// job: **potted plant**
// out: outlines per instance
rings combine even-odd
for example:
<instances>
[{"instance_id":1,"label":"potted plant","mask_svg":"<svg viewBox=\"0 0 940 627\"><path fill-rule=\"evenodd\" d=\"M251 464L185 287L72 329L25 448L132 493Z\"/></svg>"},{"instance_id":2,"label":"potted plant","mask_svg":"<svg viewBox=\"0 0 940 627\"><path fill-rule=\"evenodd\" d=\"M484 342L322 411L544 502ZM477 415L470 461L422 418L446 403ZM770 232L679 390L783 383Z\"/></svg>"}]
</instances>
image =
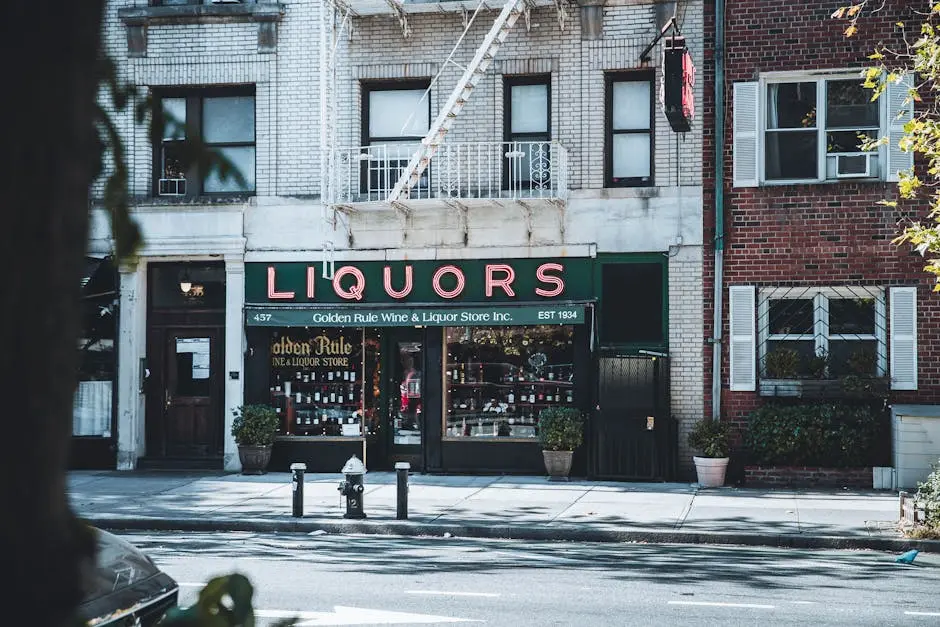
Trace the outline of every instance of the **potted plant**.
<instances>
[{"instance_id":1,"label":"potted plant","mask_svg":"<svg viewBox=\"0 0 940 627\"><path fill-rule=\"evenodd\" d=\"M702 456L692 456L696 468L698 483L703 487L719 487L723 485L729 460L730 441L727 424L716 420L704 419L697 422L688 436L688 445Z\"/></svg>"},{"instance_id":2,"label":"potted plant","mask_svg":"<svg viewBox=\"0 0 940 627\"><path fill-rule=\"evenodd\" d=\"M566 480L570 472L572 461L573 451L582 444L583 436L583 423L581 412L575 408L565 407L551 407L542 410L539 415L538 434L539 441L542 447L545 466L551 480Z\"/></svg>"},{"instance_id":3,"label":"potted plant","mask_svg":"<svg viewBox=\"0 0 940 627\"><path fill-rule=\"evenodd\" d=\"M265 405L242 405L233 411L234 419L231 432L238 445L239 457L242 467L242 474L264 474L270 460L272 447L279 424L279 417L273 408Z\"/></svg>"}]
</instances>

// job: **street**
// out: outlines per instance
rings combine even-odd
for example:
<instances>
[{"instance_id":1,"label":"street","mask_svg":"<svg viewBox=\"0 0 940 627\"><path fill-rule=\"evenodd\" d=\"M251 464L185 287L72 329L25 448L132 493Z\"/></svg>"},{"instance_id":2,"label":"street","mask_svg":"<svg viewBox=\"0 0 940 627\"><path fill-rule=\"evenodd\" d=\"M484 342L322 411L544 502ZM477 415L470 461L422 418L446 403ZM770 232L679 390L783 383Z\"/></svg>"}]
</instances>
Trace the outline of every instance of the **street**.
<instances>
[{"instance_id":1,"label":"street","mask_svg":"<svg viewBox=\"0 0 940 627\"><path fill-rule=\"evenodd\" d=\"M466 539L236 533L122 533L181 584L181 605L192 604L201 584L216 575L237 571L248 575L256 589L255 606L261 625L292 615L305 625L441 624L480 621L492 625L755 625L940 625L940 555L921 553L910 567L894 563L895 554L866 551L826 551L694 545L554 543Z\"/></svg>"}]
</instances>

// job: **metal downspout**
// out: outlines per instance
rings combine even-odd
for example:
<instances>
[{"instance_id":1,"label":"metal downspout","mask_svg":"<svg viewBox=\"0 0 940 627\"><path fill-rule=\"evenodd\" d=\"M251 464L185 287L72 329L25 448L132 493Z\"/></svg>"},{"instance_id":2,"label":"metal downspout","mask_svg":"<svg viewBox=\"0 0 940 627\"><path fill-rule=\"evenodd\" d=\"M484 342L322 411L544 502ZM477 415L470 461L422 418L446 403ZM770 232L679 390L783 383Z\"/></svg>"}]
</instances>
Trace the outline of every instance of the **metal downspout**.
<instances>
[{"instance_id":1,"label":"metal downspout","mask_svg":"<svg viewBox=\"0 0 940 627\"><path fill-rule=\"evenodd\" d=\"M721 366L723 350L722 345L723 271L724 225L724 157L725 137L724 120L725 116L724 97L724 15L725 11L724 0L715 0L715 42L714 46L715 64L714 93L715 119L715 171L714 175L715 219L714 252L714 298L712 353L712 419L721 420Z\"/></svg>"}]
</instances>

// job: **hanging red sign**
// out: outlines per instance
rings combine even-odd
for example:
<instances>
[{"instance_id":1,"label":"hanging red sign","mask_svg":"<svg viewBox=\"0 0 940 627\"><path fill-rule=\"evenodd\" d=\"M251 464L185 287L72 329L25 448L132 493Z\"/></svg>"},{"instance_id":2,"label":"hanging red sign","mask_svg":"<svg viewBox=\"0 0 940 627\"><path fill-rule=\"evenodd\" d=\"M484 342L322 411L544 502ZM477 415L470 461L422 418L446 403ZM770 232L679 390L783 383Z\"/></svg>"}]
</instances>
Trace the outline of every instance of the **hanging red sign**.
<instances>
[{"instance_id":1,"label":"hanging red sign","mask_svg":"<svg viewBox=\"0 0 940 627\"><path fill-rule=\"evenodd\" d=\"M686 46L685 37L678 36L666 37L663 56L663 80L660 95L664 113L672 129L676 132L688 132L691 128L691 123L694 117L694 96L693 89L695 81L695 69L690 52Z\"/></svg>"}]
</instances>

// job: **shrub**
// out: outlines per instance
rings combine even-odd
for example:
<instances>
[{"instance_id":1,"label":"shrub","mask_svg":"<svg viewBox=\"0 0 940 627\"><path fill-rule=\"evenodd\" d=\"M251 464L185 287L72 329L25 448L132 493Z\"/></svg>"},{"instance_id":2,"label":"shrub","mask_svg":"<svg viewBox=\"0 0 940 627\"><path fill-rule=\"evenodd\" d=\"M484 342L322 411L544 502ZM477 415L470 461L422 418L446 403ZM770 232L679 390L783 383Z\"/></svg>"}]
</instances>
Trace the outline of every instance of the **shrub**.
<instances>
[{"instance_id":1,"label":"shrub","mask_svg":"<svg viewBox=\"0 0 940 627\"><path fill-rule=\"evenodd\" d=\"M916 501L923 504L925 509L925 521L926 525L935 531L940 532L940 460L937 464L933 466L933 470L924 482L918 482L918 491L916 495Z\"/></svg>"},{"instance_id":2,"label":"shrub","mask_svg":"<svg viewBox=\"0 0 940 627\"><path fill-rule=\"evenodd\" d=\"M883 430L882 417L867 405L825 404L797 405L781 405L769 403L750 414L744 439L752 463L768 466L778 465L841 467L857 467L875 465L878 440Z\"/></svg>"},{"instance_id":3,"label":"shrub","mask_svg":"<svg viewBox=\"0 0 940 627\"><path fill-rule=\"evenodd\" d=\"M730 438L727 424L719 421L708 419L704 419L697 422L688 436L688 443L691 448L702 453L703 457L716 458L728 457L730 449Z\"/></svg>"},{"instance_id":4,"label":"shrub","mask_svg":"<svg viewBox=\"0 0 940 627\"><path fill-rule=\"evenodd\" d=\"M551 407L542 410L539 414L538 431L539 440L543 450L558 451L572 451L581 445L583 437L583 420L581 414L577 409L564 407Z\"/></svg>"},{"instance_id":5,"label":"shrub","mask_svg":"<svg viewBox=\"0 0 940 627\"><path fill-rule=\"evenodd\" d=\"M234 419L231 432L238 445L264 446L273 444L280 421L278 415L273 408L265 405L244 405L233 410Z\"/></svg>"}]
</instances>

